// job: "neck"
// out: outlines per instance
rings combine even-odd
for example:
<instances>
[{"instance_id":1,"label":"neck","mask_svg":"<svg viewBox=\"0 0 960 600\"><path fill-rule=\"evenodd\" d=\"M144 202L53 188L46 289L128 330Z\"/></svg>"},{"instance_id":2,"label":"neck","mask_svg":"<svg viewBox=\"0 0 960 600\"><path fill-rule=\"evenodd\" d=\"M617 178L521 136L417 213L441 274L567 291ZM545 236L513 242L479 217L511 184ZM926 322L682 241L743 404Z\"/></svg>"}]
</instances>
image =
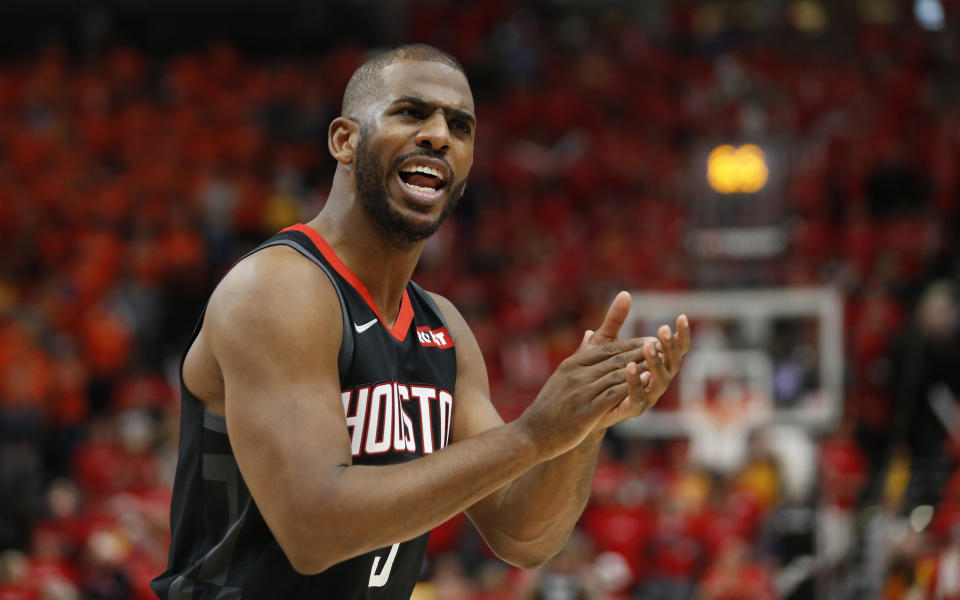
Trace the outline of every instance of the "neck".
<instances>
[{"instance_id":1,"label":"neck","mask_svg":"<svg viewBox=\"0 0 960 600\"><path fill-rule=\"evenodd\" d=\"M397 317L404 289L411 278L425 243L404 244L385 231L369 214L357 198L350 169L339 164L328 199L322 211L307 224L319 232L342 261L366 286L386 324L391 327Z\"/></svg>"}]
</instances>

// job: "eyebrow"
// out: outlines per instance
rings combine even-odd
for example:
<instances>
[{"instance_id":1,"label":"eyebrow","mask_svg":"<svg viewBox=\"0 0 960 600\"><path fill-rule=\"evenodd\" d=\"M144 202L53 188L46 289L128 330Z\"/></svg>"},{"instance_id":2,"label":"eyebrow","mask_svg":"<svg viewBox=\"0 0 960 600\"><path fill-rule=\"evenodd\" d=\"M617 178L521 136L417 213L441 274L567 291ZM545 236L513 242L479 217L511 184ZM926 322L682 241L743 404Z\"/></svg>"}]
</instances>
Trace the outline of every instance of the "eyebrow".
<instances>
[{"instance_id":1,"label":"eyebrow","mask_svg":"<svg viewBox=\"0 0 960 600\"><path fill-rule=\"evenodd\" d=\"M399 97L392 102L391 106L399 104L410 104L426 110L440 108L436 105L426 101L416 96L407 95ZM476 126L476 119L471 112L463 109L451 108L442 108L443 111L456 117L469 122L472 126Z\"/></svg>"}]
</instances>

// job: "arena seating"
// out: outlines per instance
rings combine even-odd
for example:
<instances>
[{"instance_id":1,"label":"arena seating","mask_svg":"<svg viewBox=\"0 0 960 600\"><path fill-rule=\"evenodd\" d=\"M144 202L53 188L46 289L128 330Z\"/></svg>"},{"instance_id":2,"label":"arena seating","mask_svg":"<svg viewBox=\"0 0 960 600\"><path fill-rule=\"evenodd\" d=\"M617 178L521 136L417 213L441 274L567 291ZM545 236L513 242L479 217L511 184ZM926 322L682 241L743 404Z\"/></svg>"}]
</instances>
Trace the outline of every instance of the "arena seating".
<instances>
[{"instance_id":1,"label":"arena seating","mask_svg":"<svg viewBox=\"0 0 960 600\"><path fill-rule=\"evenodd\" d=\"M752 85L750 98L725 93L714 49L654 38L624 22L575 52L564 46L561 29L508 27L505 6L478 3L474 14L452 20L454 48L477 83L479 134L470 189L448 224L428 244L415 280L451 298L473 326L487 362L495 401L507 420L520 414L554 366L573 349L618 289L683 290L697 286L684 242L688 211L682 184L689 138L734 133L749 110L761 109L769 130L793 142L786 180L790 240L776 286L834 285L845 294L848 374L843 425L819 443L820 480L815 497L793 507L781 491L777 464L758 447L738 472L727 477L698 471L688 463L686 441L612 440L597 471L594 494L569 549L539 573L518 572L495 560L462 516L440 527L432 539L423 598L515 599L560 572L613 598L778 598L791 591L789 562L799 554L785 522L804 508L816 519L835 518L855 536L836 557L818 553L817 585L854 586L880 559L871 558L869 536L901 531L904 541L881 561L879 587L895 599L912 587L930 591L960 541L960 479L952 437L943 435L943 487L929 528L912 534L904 462L896 425L898 366L921 293L934 278L960 278L956 236L960 228L960 113L946 79L957 72L959 55L939 55L930 36L864 25L853 28L854 52L837 60L770 39L724 49ZM168 542L168 503L177 446L176 360L208 293L233 260L274 231L312 216L322 206L333 168L324 140L346 79L365 54L357 48L337 49L319 57L274 61L249 58L225 43L163 59L123 45L79 57L54 42L30 57L0 63L0 599L152 598L147 582L164 568ZM427 14L412 20L411 38L437 43Z\"/></svg>"}]
</instances>

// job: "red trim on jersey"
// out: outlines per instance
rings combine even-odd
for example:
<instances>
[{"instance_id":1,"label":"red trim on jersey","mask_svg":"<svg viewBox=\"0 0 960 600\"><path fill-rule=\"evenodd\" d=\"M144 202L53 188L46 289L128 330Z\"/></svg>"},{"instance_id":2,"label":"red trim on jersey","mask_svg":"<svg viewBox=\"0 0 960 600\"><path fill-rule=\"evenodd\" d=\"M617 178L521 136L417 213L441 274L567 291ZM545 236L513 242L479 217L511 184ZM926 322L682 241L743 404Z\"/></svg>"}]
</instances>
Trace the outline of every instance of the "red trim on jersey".
<instances>
[{"instance_id":1,"label":"red trim on jersey","mask_svg":"<svg viewBox=\"0 0 960 600\"><path fill-rule=\"evenodd\" d=\"M414 316L414 312L406 289L404 289L399 312L393 327L387 327L382 316L375 304L369 291L362 281L342 262L318 231L304 224L298 224L285 228L281 232L294 230L304 234L312 241L323 256L334 268L360 295L366 302L381 323L396 340L403 341L406 337Z\"/></svg>"}]
</instances>

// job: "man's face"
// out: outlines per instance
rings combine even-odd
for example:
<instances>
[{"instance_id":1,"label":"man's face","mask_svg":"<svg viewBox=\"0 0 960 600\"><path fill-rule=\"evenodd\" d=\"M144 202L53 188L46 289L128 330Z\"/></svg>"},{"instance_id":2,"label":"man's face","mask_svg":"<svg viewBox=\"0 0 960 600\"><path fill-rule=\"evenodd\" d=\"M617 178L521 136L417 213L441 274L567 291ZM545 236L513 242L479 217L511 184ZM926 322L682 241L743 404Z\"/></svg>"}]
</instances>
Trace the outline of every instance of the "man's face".
<instances>
[{"instance_id":1,"label":"man's face","mask_svg":"<svg viewBox=\"0 0 960 600\"><path fill-rule=\"evenodd\" d=\"M368 118L363 119L355 158L354 175L358 194L365 209L387 232L406 245L418 242L433 234L461 197L472 162L475 121L472 95L464 74L449 66L436 62L400 61L383 68L383 98L373 101Z\"/></svg>"}]
</instances>

